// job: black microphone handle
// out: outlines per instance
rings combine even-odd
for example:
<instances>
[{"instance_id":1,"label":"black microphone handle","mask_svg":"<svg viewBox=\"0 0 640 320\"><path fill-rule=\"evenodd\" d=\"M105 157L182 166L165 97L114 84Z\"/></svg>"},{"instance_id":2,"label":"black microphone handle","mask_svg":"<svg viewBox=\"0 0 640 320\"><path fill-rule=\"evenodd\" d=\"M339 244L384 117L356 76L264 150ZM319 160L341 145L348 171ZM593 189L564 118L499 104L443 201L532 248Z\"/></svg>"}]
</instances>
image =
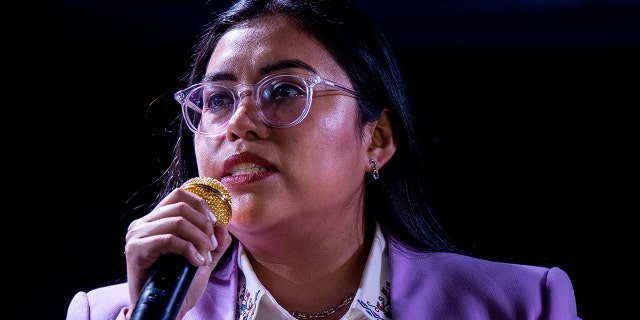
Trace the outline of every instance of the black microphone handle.
<instances>
[{"instance_id":1,"label":"black microphone handle","mask_svg":"<svg viewBox=\"0 0 640 320\"><path fill-rule=\"evenodd\" d=\"M142 290L139 298L134 308L132 315L131 320L175 320L175 319L197 270L199 268L189 263L183 256L175 254L168 254L159 257L150 270L149 277Z\"/></svg>"}]
</instances>

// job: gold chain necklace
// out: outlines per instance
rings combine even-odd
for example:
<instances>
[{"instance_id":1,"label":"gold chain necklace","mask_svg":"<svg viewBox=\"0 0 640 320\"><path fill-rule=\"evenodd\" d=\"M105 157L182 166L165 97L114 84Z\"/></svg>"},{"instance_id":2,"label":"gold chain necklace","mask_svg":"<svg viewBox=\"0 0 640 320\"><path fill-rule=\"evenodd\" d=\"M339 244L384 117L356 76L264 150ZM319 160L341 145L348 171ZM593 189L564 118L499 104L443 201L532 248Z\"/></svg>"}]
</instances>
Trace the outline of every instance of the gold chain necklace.
<instances>
[{"instance_id":1,"label":"gold chain necklace","mask_svg":"<svg viewBox=\"0 0 640 320\"><path fill-rule=\"evenodd\" d=\"M355 296L356 292L355 292L346 298L338 305L327 310L316 313L305 313L294 311L289 313L297 319L313 319L324 318L331 315L341 308L350 304Z\"/></svg>"}]
</instances>

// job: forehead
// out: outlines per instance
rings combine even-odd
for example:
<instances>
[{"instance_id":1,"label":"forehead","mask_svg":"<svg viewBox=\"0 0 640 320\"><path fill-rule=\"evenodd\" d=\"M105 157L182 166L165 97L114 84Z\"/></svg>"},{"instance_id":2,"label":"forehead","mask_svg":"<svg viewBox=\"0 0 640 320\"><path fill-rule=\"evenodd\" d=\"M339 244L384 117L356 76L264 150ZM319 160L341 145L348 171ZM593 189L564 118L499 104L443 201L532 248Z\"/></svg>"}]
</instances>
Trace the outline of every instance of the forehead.
<instances>
[{"instance_id":1,"label":"forehead","mask_svg":"<svg viewBox=\"0 0 640 320\"><path fill-rule=\"evenodd\" d=\"M311 35L295 23L292 19L285 15L279 14L260 17L235 26L226 31L220 39L210 58L207 68L207 74L216 73L230 73L238 76L249 75L262 76L260 69L276 61L289 60L299 60L312 67L321 75L334 78L344 76L344 73L327 50Z\"/></svg>"}]
</instances>

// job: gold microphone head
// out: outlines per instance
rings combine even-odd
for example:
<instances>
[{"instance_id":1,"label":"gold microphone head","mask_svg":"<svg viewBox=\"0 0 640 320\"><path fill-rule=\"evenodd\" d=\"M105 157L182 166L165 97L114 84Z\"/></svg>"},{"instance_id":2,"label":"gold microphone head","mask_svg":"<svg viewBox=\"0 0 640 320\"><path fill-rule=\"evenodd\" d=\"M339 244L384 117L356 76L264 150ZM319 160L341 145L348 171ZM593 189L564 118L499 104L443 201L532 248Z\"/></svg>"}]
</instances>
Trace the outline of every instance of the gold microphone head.
<instances>
[{"instance_id":1,"label":"gold microphone head","mask_svg":"<svg viewBox=\"0 0 640 320\"><path fill-rule=\"evenodd\" d=\"M193 193L199 196L206 201L217 220L217 224L225 226L229 223L231 216L231 207L232 201L229 193L225 186L222 183L215 179L207 177L195 177L185 182L181 187L183 189Z\"/></svg>"}]
</instances>

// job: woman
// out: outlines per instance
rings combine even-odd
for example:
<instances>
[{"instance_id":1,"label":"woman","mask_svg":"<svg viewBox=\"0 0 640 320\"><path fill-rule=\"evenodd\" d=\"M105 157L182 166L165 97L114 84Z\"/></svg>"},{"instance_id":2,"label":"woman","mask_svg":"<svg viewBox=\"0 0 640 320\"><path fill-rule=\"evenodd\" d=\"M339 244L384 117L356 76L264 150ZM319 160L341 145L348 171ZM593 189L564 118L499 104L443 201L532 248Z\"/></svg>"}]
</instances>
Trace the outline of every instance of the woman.
<instances>
[{"instance_id":1,"label":"woman","mask_svg":"<svg viewBox=\"0 0 640 320\"><path fill-rule=\"evenodd\" d=\"M130 319L153 263L161 256L171 253L182 255L198 269L176 317L182 319L578 319L574 294L568 275L560 269L486 261L459 254L442 231L431 210L421 146L416 137L406 87L393 53L382 34L358 11L341 1L260 0L238 2L212 24L197 46L187 88L175 94L183 109L182 123L172 163L164 176L163 192L154 210L131 223L126 236L127 283L77 293L69 305L67 319ZM218 223L204 200L180 187L188 179L198 176L212 177L224 184L231 196L233 214L227 227Z\"/></svg>"}]
</instances>

